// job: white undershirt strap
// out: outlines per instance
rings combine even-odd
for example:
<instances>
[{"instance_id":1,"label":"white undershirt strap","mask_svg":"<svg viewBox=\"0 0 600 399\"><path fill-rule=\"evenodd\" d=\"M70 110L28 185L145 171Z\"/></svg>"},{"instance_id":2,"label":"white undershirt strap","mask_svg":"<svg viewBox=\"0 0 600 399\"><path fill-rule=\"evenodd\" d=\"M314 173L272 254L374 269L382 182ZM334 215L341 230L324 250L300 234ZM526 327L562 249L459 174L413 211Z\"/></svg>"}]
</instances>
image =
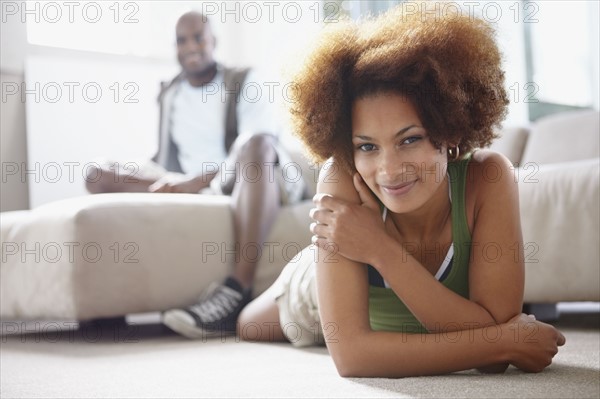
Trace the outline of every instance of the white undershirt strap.
<instances>
[{"instance_id":1,"label":"white undershirt strap","mask_svg":"<svg viewBox=\"0 0 600 399\"><path fill-rule=\"evenodd\" d=\"M453 258L454 254L454 246L453 242L452 242L444 259L440 267L435 275L436 280L440 281L439 280L444 274L451 262ZM388 210L385 206L382 212L382 217L384 222L386 221ZM451 188L450 183L448 183L448 187L449 187L448 191L450 201L452 204ZM386 288L390 288L386 280L382 279Z\"/></svg>"}]
</instances>

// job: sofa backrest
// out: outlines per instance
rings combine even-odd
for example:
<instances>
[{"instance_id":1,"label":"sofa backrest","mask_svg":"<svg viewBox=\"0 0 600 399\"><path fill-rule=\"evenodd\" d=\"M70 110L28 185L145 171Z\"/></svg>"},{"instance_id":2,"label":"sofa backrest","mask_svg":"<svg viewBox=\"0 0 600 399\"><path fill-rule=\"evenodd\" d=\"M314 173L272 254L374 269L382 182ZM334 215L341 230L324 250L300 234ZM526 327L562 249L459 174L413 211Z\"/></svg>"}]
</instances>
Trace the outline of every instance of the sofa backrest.
<instances>
[{"instance_id":1,"label":"sofa backrest","mask_svg":"<svg viewBox=\"0 0 600 399\"><path fill-rule=\"evenodd\" d=\"M522 127L514 127L512 128L506 128L499 132L500 137L495 140L489 148L504 155L515 165L520 163L527 141L529 133L529 129Z\"/></svg>"},{"instance_id":2,"label":"sofa backrest","mask_svg":"<svg viewBox=\"0 0 600 399\"><path fill-rule=\"evenodd\" d=\"M572 111L551 115L540 119L533 124L527 142L521 161L521 165L532 162L539 164L544 164L596 158L600 156L599 120L600 116L599 112L594 110L584 110L582 111Z\"/></svg>"}]
</instances>

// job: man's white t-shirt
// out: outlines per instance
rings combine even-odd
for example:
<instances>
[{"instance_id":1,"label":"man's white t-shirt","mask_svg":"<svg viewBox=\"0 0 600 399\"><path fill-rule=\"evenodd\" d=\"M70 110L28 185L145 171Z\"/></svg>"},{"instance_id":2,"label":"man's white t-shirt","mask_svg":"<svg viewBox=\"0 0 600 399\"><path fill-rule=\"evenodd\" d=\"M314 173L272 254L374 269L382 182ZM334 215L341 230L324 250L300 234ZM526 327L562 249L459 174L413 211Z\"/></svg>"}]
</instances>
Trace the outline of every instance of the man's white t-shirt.
<instances>
[{"instance_id":1,"label":"man's white t-shirt","mask_svg":"<svg viewBox=\"0 0 600 399\"><path fill-rule=\"evenodd\" d=\"M219 70L212 82L200 87L192 87L187 80L183 81L174 99L170 123L170 131L173 139L178 148L178 159L184 173L192 175L199 175L207 171L214 170L221 167L227 156L225 144L226 92L223 77L223 71ZM270 102L268 89L252 70L247 76L241 90L237 106L238 135L262 133L278 134L280 125L275 106Z\"/></svg>"}]
</instances>

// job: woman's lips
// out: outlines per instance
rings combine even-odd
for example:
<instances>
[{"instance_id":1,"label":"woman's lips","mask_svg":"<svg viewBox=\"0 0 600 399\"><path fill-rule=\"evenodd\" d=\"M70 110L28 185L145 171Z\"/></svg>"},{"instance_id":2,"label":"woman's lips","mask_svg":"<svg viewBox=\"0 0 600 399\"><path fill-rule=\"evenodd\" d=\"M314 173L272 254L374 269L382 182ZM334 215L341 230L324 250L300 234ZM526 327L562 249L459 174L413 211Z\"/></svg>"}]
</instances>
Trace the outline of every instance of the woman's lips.
<instances>
[{"instance_id":1,"label":"woman's lips","mask_svg":"<svg viewBox=\"0 0 600 399\"><path fill-rule=\"evenodd\" d=\"M407 193L412 189L416 182L416 180L413 181L404 183L397 185L380 185L380 186L385 193L389 195L393 195L395 196L399 195L403 195Z\"/></svg>"}]
</instances>

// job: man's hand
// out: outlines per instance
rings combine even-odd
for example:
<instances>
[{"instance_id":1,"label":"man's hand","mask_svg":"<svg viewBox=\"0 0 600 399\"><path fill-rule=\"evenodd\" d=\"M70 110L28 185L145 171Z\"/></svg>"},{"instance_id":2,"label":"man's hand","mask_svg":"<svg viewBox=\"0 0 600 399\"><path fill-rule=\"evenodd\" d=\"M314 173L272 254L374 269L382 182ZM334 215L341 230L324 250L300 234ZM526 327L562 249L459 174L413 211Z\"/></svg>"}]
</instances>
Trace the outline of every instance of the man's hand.
<instances>
[{"instance_id":1,"label":"man's hand","mask_svg":"<svg viewBox=\"0 0 600 399\"><path fill-rule=\"evenodd\" d=\"M156 193L197 193L204 188L209 186L211 178L207 176L198 176L191 178L188 177L190 176L170 174L156 181L156 182L149 186L148 191Z\"/></svg>"}]
</instances>

